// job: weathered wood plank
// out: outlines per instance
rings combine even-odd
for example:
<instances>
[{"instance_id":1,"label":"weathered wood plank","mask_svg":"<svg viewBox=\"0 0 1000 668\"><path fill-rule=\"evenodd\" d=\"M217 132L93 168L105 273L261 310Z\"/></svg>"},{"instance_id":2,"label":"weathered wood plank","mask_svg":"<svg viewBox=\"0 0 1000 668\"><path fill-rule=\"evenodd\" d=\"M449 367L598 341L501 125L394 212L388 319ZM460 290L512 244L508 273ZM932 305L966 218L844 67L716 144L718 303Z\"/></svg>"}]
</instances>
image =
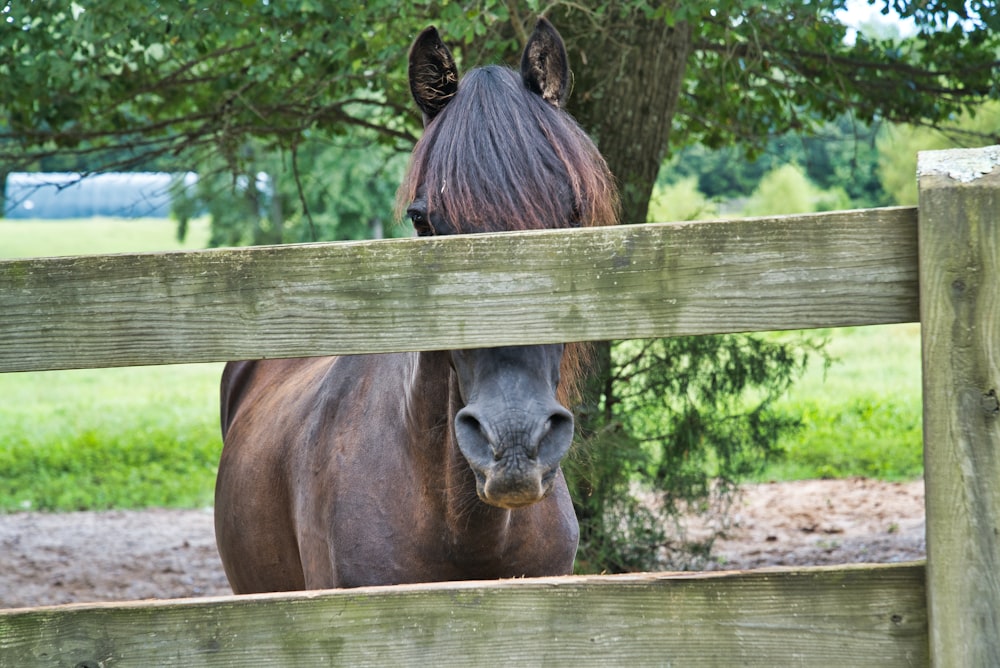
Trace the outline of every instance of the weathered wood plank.
<instances>
[{"instance_id":1,"label":"weathered wood plank","mask_svg":"<svg viewBox=\"0 0 1000 668\"><path fill-rule=\"evenodd\" d=\"M217 666L273 665L312 666L628 665L733 666L918 666L928 664L923 565L904 565L680 575L657 574L441 584L178 601L69 606L0 612L0 662L9 666L152 665Z\"/></svg>"},{"instance_id":2,"label":"weathered wood plank","mask_svg":"<svg viewBox=\"0 0 1000 668\"><path fill-rule=\"evenodd\" d=\"M931 619L931 647L935 666L1000 666L1000 163L1000 146L983 149L921 153L919 160L922 352L929 607Z\"/></svg>"},{"instance_id":3,"label":"weathered wood plank","mask_svg":"<svg viewBox=\"0 0 1000 668\"><path fill-rule=\"evenodd\" d=\"M11 260L0 262L0 371L116 366L467 347L904 322L918 318L916 216L914 209L878 209L807 216L494 235L220 250L204 252Z\"/></svg>"}]
</instances>

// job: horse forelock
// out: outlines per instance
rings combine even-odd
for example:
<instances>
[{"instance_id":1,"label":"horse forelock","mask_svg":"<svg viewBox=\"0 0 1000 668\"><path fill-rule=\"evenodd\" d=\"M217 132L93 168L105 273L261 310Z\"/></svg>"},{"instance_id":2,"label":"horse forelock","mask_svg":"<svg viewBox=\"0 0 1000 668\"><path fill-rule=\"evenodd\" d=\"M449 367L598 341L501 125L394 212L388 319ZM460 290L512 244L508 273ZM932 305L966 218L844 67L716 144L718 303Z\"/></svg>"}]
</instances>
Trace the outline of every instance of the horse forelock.
<instances>
[{"instance_id":1,"label":"horse forelock","mask_svg":"<svg viewBox=\"0 0 1000 668\"><path fill-rule=\"evenodd\" d=\"M583 130L570 116L527 89L516 72L505 67L489 66L470 71L461 81L457 95L429 125L415 148L398 198L401 211L419 196L425 197L428 211L446 223L449 233L462 233L605 225L616 223L618 202L614 181L599 151Z\"/></svg>"},{"instance_id":2,"label":"horse forelock","mask_svg":"<svg viewBox=\"0 0 1000 668\"><path fill-rule=\"evenodd\" d=\"M451 234L609 225L617 223L618 197L613 177L593 141L571 116L526 88L517 72L505 67L489 66L470 71L461 81L456 95L426 128L411 157L409 168L398 194L398 208L401 213L411 202L423 197L429 214L444 222ZM568 344L562 361L559 400L568 407L577 400L589 349L585 344Z\"/></svg>"}]
</instances>

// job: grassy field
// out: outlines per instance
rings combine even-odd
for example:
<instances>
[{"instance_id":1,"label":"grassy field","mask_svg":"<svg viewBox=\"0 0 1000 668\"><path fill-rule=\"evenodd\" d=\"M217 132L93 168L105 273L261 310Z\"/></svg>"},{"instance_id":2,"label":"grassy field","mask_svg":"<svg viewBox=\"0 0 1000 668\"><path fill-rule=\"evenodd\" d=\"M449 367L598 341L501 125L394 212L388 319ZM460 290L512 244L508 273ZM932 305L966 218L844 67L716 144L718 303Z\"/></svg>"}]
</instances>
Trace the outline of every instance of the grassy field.
<instances>
[{"instance_id":1,"label":"grassy field","mask_svg":"<svg viewBox=\"0 0 1000 668\"><path fill-rule=\"evenodd\" d=\"M218 427L218 383L220 364L30 373L0 375L0 512L28 509L61 510L158 506L195 507L210 505L221 442ZM802 419L804 429L780 443L785 455L770 465L760 479L779 480L821 477L867 476L888 479L910 479L922 473L918 325L830 330L828 351L835 360L827 370L817 360L780 407ZM173 236L173 222L103 220L59 222L0 221L0 257L153 251L200 247L207 239L207 224L199 222L183 247Z\"/></svg>"},{"instance_id":2,"label":"grassy field","mask_svg":"<svg viewBox=\"0 0 1000 668\"><path fill-rule=\"evenodd\" d=\"M0 511L31 509L60 510L169 506L192 507L210 505L221 442L218 425L218 380L222 364L191 365L0 374ZM204 247L209 228L206 221L196 221L184 245L175 240L175 223L163 220L96 219L85 221L0 221L0 257L158 251Z\"/></svg>"},{"instance_id":3,"label":"grassy field","mask_svg":"<svg viewBox=\"0 0 1000 668\"><path fill-rule=\"evenodd\" d=\"M0 511L33 509L58 510L129 508L153 506L199 507L211 505L215 473L221 446L218 423L218 383L220 364L0 374L0 446Z\"/></svg>"},{"instance_id":4,"label":"grassy field","mask_svg":"<svg viewBox=\"0 0 1000 668\"><path fill-rule=\"evenodd\" d=\"M206 218L193 220L183 244L176 239L177 224L170 220L94 218L83 220L0 220L0 258L77 255L106 253L151 252L182 249L206 248L209 236L209 224Z\"/></svg>"},{"instance_id":5,"label":"grassy field","mask_svg":"<svg viewBox=\"0 0 1000 668\"><path fill-rule=\"evenodd\" d=\"M811 478L863 476L891 480L909 480L922 475L922 425L919 324L847 328L828 331L829 341L827 351L833 359L827 370L821 363L814 363L779 406L802 420L803 429L780 443L786 455L768 467L761 479L786 480Z\"/></svg>"}]
</instances>

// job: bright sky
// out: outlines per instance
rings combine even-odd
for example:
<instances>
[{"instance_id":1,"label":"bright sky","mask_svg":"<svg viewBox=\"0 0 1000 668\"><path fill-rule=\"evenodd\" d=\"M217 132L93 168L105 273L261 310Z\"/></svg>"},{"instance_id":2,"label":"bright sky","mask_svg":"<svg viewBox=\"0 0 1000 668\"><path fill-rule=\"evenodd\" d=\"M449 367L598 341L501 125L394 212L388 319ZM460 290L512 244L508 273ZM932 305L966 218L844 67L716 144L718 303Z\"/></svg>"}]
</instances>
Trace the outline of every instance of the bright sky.
<instances>
[{"instance_id":1,"label":"bright sky","mask_svg":"<svg viewBox=\"0 0 1000 668\"><path fill-rule=\"evenodd\" d=\"M893 12L884 16L881 11L885 4L885 0L878 0L872 5L866 0L847 0L845 9L837 13L840 20L854 30L849 32L848 40L853 42L856 30L862 25L873 22L896 25L902 35L909 35L917 32L912 19L902 20Z\"/></svg>"}]
</instances>

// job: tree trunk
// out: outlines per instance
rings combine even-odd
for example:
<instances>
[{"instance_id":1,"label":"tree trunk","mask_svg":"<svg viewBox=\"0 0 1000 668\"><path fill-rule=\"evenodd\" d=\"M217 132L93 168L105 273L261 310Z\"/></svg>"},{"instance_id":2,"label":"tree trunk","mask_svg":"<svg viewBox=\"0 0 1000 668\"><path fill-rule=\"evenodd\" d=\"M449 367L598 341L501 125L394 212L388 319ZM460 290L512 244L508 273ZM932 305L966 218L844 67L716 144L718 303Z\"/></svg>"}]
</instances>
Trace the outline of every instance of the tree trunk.
<instances>
[{"instance_id":1,"label":"tree trunk","mask_svg":"<svg viewBox=\"0 0 1000 668\"><path fill-rule=\"evenodd\" d=\"M575 78L568 109L598 145L621 189L622 223L645 223L652 190L668 147L669 133L676 108L687 60L691 52L691 35L688 23L678 22L671 28L663 18L648 18L643 11L629 8L626 3L608 8L606 16L599 18L583 9L561 6L553 12L552 19L564 37ZM592 375L585 392L581 429L584 434L611 421L610 411L615 399L611 394L611 366L610 343L594 343Z\"/></svg>"},{"instance_id":2,"label":"tree trunk","mask_svg":"<svg viewBox=\"0 0 1000 668\"><path fill-rule=\"evenodd\" d=\"M648 18L642 10L630 9L610 6L606 16L599 19L586 11L561 8L553 19L567 41L567 47L576 78L568 109L597 143L621 189L623 223L645 223L652 188L668 147L669 133L677 105L686 63L691 52L691 37L688 23L678 22L671 28L663 18Z\"/></svg>"}]
</instances>

